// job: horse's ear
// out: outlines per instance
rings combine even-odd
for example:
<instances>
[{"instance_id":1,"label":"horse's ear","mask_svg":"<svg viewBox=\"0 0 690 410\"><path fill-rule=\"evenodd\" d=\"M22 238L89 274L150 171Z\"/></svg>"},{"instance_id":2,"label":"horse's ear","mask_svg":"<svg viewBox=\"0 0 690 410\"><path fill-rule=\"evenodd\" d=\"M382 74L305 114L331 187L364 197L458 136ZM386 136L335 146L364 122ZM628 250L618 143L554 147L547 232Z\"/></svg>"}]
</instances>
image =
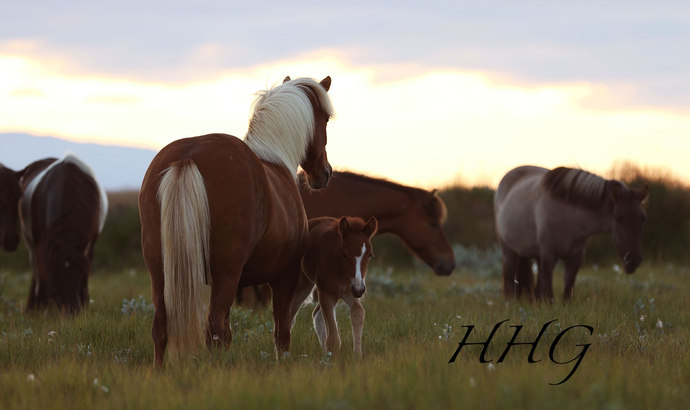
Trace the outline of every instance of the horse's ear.
<instances>
[{"instance_id":1,"label":"horse's ear","mask_svg":"<svg viewBox=\"0 0 690 410\"><path fill-rule=\"evenodd\" d=\"M325 77L320 83L324 89L328 92L330 88L331 84L331 77L329 76Z\"/></svg>"},{"instance_id":2,"label":"horse's ear","mask_svg":"<svg viewBox=\"0 0 690 410\"><path fill-rule=\"evenodd\" d=\"M16 171L15 174L18 180L23 176L27 168L25 168L19 171Z\"/></svg>"},{"instance_id":3,"label":"horse's ear","mask_svg":"<svg viewBox=\"0 0 690 410\"><path fill-rule=\"evenodd\" d=\"M338 229L342 236L349 228L349 224L346 216L342 216L339 222Z\"/></svg>"},{"instance_id":4,"label":"horse's ear","mask_svg":"<svg viewBox=\"0 0 690 410\"><path fill-rule=\"evenodd\" d=\"M623 188L624 188L622 184L621 183L616 181L611 188L611 190L610 195L615 204L616 203L618 202L621 196Z\"/></svg>"},{"instance_id":5,"label":"horse's ear","mask_svg":"<svg viewBox=\"0 0 690 410\"><path fill-rule=\"evenodd\" d=\"M364 233L368 235L371 238L376 232L378 228L378 223L375 217L371 217L367 222L365 226L364 227Z\"/></svg>"},{"instance_id":6,"label":"horse's ear","mask_svg":"<svg viewBox=\"0 0 690 410\"><path fill-rule=\"evenodd\" d=\"M284 83L289 82L287 81L291 81L291 80L290 76L286 76L283 82Z\"/></svg>"},{"instance_id":7,"label":"horse's ear","mask_svg":"<svg viewBox=\"0 0 690 410\"><path fill-rule=\"evenodd\" d=\"M643 206L646 206L648 202L650 189L648 184L644 184L646 185L642 188L636 191L635 193L637 197L640 201Z\"/></svg>"}]
</instances>

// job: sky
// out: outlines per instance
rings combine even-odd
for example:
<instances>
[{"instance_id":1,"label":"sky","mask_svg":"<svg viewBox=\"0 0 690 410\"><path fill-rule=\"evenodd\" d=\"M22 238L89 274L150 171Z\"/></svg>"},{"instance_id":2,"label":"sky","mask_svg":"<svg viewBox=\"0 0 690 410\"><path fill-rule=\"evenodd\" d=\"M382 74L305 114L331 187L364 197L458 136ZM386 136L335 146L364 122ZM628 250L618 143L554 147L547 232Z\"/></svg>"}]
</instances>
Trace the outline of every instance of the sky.
<instances>
[{"instance_id":1,"label":"sky","mask_svg":"<svg viewBox=\"0 0 690 410\"><path fill-rule=\"evenodd\" d=\"M690 180L690 2L589 1L567 2L521 1L426 1L270 2L123 0L117 2L4 0L0 4L0 132L20 132L81 141L159 149L175 139L215 132L244 137L253 95L286 77L333 77L330 93L337 115L328 125L328 155L333 168L352 170L430 189L455 183L496 185L504 173L518 165L575 166L605 174L613 165L628 161L673 172L679 179Z\"/></svg>"}]
</instances>

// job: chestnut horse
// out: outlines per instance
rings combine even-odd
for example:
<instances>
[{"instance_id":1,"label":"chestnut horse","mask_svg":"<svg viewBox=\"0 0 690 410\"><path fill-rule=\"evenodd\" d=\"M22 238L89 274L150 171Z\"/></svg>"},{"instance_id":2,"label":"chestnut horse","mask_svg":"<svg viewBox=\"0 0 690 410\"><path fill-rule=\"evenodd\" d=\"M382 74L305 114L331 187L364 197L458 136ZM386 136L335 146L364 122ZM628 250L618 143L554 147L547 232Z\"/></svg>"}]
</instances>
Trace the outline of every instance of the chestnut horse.
<instances>
[{"instance_id":1,"label":"chestnut horse","mask_svg":"<svg viewBox=\"0 0 690 410\"><path fill-rule=\"evenodd\" d=\"M335 306L339 300L343 299L350 309L354 350L358 357L362 355L361 341L365 312L360 300L366 289L365 279L369 260L373 254L370 240L377 230L377 220L373 216L365 223L363 219L356 217L343 217L339 219L327 217L309 219L309 240L307 249L301 263L303 274L300 279L292 304L292 312L293 320L302 304L315 287L318 304L312 313L314 327L322 347L327 352L335 352L340 349L341 343L336 321Z\"/></svg>"},{"instance_id":2,"label":"chestnut horse","mask_svg":"<svg viewBox=\"0 0 690 410\"><path fill-rule=\"evenodd\" d=\"M283 84L258 93L253 105L253 112L244 141L230 135L214 134L174 141L159 152L148 167L139 196L139 207L142 226L142 250L151 278L155 311L152 334L155 348L155 365L163 365L165 349L169 346L172 359L187 357L204 345L204 339L209 346L229 345L233 337L228 322L229 312L238 286L269 283L273 291L274 341L278 355L290 348L290 305L300 272L300 260L306 248L308 236L307 220L297 186L297 169L300 165L307 173L310 185L315 189L326 187L332 171L326 155L326 125L333 112L327 92L331 83L330 76L319 82L306 78L291 80L287 77ZM211 286L210 304L206 310L205 283Z\"/></svg>"},{"instance_id":3,"label":"chestnut horse","mask_svg":"<svg viewBox=\"0 0 690 410\"><path fill-rule=\"evenodd\" d=\"M336 172L326 188L316 191L309 189L305 182L300 185L300 192L308 218L315 218L324 216L339 217L347 214L365 219L375 217L378 222L378 234L389 233L399 237L411 251L433 269L435 274L443 276L451 274L455 266L454 253L442 229L447 215L445 204L437 194L438 190L428 191L418 188L406 186L385 180L348 172ZM238 290L238 305L250 308L267 305L270 297L270 290L263 285L252 288Z\"/></svg>"},{"instance_id":4,"label":"chestnut horse","mask_svg":"<svg viewBox=\"0 0 690 410\"><path fill-rule=\"evenodd\" d=\"M106 193L98 183L92 170L84 163L72 154L67 154L61 159L50 158L37 161L26 167L20 182L23 191L19 206L22 234L28 249L33 273L27 306L28 310L45 307L52 300L60 310L76 314L89 300L88 281L91 271L94 247L106 219L108 204Z\"/></svg>"},{"instance_id":5,"label":"chestnut horse","mask_svg":"<svg viewBox=\"0 0 690 410\"><path fill-rule=\"evenodd\" d=\"M560 258L565 262L564 290L563 300L572 298L575 280L591 236L595 234L611 232L626 272L633 273L642 262L642 232L646 217L643 207L648 198L649 186L632 190L619 181L607 180L582 170L561 167L553 170L531 166L522 166L512 170L503 177L495 193L494 206L498 241L503 253L504 296L508 298L517 297L535 297L549 301L553 300L552 279L554 266ZM532 259L538 260L538 278L535 291L533 284Z\"/></svg>"},{"instance_id":6,"label":"chestnut horse","mask_svg":"<svg viewBox=\"0 0 690 410\"><path fill-rule=\"evenodd\" d=\"M16 250L20 240L18 219L19 221L18 206L19 200L21 193L20 179L25 170L19 171L14 171L0 164L0 245L5 252L12 252Z\"/></svg>"}]
</instances>

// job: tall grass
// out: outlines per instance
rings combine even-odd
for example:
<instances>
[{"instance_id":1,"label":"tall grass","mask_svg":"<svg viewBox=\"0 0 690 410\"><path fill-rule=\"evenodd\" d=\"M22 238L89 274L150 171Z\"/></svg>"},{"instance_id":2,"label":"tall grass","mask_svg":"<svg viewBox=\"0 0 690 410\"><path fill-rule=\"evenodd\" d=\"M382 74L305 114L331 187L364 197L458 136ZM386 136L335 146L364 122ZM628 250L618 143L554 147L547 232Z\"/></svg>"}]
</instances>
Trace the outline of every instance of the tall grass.
<instances>
[{"instance_id":1,"label":"tall grass","mask_svg":"<svg viewBox=\"0 0 690 410\"><path fill-rule=\"evenodd\" d=\"M273 353L271 313L232 309L230 319L234 337L231 347L160 372L153 370L153 346L150 335L152 317L147 274L143 271L97 274L90 283L93 303L77 317L62 317L52 310L27 315L20 309L28 283L28 273L3 273L0 305L0 408L88 409L161 408L323 409L378 408L485 408L576 409L586 408L681 409L690 401L690 362L687 351L690 334L689 272L683 270L646 265L632 277L612 271L584 270L580 275L572 304L536 305L502 300L499 281L480 269L442 278L417 270L394 272L373 267L364 304L367 314L363 336L364 358L358 361L352 353L352 339L347 308L341 305L336 309L344 349L334 356L323 355L311 326L311 305L301 311L292 334L291 354L276 361ZM550 386L564 379L574 364L556 364L549 359L549 348L560 332L577 323L592 326L595 334L572 330L561 340L555 353L556 360L564 362L581 352L577 344L592 344L573 378L559 386ZM503 363L495 363L515 331L508 325L524 325L518 341L533 341L543 324L554 319L534 353L538 363L527 363L530 347L514 346ZM454 363L447 363L467 331L463 326L476 325L468 341L484 341L495 324L509 318L495 335L486 356L493 364L479 363L480 346L465 346Z\"/></svg>"}]
</instances>

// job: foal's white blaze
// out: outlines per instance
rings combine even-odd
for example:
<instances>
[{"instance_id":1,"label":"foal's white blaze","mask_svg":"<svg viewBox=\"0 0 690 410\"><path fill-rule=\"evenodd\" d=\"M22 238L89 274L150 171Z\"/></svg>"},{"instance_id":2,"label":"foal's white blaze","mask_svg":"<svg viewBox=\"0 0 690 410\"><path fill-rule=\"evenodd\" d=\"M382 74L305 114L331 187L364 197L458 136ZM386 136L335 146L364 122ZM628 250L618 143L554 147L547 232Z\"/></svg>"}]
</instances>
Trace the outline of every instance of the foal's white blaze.
<instances>
[{"instance_id":1,"label":"foal's white blaze","mask_svg":"<svg viewBox=\"0 0 690 410\"><path fill-rule=\"evenodd\" d=\"M366 250L366 243L363 243L361 250L361 255L356 257L356 274L355 278L356 284L361 285L362 283L362 275L361 264L364 254Z\"/></svg>"}]
</instances>

